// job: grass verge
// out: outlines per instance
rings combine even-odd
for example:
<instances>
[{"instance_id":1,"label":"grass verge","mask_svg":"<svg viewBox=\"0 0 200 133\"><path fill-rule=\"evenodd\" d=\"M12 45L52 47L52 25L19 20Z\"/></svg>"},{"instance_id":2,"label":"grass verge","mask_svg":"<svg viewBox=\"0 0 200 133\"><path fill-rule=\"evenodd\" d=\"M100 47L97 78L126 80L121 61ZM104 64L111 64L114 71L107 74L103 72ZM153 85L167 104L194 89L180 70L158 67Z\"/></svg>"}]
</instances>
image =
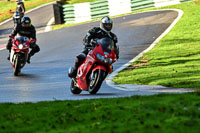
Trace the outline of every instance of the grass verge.
<instances>
[{"instance_id":1,"label":"grass verge","mask_svg":"<svg viewBox=\"0 0 200 133\"><path fill-rule=\"evenodd\" d=\"M181 88L200 88L200 47L199 43L200 39L200 28L199 30L200 25L199 20L200 4L196 2L191 2L182 4L165 7L161 9L180 9L184 11L184 15L171 31L151 50L125 70L120 73L112 80L118 84L136 84L157 85L161 85L170 87ZM142 65L147 64L149 65Z\"/></svg>"},{"instance_id":2,"label":"grass verge","mask_svg":"<svg viewBox=\"0 0 200 133\"><path fill-rule=\"evenodd\" d=\"M36 104L32 103L14 104L0 104L0 133L40 133L46 132L51 133L72 133L102 132L106 133L117 132L155 133L175 133L173 132L182 133L198 133L200 130L200 92L194 92L196 93L180 94L163 94L152 96L137 96L126 98L102 99L68 101L40 102Z\"/></svg>"}]
</instances>

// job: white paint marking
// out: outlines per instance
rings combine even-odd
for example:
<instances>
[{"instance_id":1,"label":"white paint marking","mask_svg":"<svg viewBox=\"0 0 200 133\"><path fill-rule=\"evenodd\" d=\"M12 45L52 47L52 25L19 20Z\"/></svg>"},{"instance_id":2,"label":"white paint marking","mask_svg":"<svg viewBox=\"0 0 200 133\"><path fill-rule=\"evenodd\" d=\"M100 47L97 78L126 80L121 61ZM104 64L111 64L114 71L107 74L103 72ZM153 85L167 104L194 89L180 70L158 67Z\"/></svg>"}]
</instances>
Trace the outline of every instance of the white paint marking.
<instances>
[{"instance_id":1,"label":"white paint marking","mask_svg":"<svg viewBox=\"0 0 200 133\"><path fill-rule=\"evenodd\" d=\"M48 23L45 29L45 32L48 32L52 30L51 26L54 22L55 21L53 16Z\"/></svg>"}]
</instances>

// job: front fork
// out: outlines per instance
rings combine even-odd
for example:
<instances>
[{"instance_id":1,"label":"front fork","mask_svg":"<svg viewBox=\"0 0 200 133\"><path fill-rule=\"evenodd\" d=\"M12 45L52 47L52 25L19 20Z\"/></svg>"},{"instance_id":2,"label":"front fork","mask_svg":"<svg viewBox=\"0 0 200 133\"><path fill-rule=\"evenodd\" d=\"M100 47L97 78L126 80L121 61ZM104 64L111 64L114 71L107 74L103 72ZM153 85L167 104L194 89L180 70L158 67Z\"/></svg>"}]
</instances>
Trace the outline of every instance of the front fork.
<instances>
[{"instance_id":1,"label":"front fork","mask_svg":"<svg viewBox=\"0 0 200 133\"><path fill-rule=\"evenodd\" d=\"M27 55L26 53L23 57L23 54L19 53L17 53L13 50L11 50L10 57L10 61L13 66L15 65L16 55L19 54L20 54L21 58L22 60L23 58L23 65L21 66L25 65L27 59Z\"/></svg>"}]
</instances>

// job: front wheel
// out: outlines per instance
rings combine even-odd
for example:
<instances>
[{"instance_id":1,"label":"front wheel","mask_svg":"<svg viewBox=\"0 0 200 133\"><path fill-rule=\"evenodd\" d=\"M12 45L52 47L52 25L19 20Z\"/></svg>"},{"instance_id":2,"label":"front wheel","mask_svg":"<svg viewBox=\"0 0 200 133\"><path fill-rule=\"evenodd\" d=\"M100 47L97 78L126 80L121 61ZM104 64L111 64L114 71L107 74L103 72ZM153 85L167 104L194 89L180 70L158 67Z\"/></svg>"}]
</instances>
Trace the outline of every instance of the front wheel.
<instances>
[{"instance_id":1,"label":"front wheel","mask_svg":"<svg viewBox=\"0 0 200 133\"><path fill-rule=\"evenodd\" d=\"M99 89L100 89L101 85L102 84L106 74L105 71L101 70L102 69L99 69L95 70L95 71L91 73L90 78L89 89L88 89L90 94L96 94Z\"/></svg>"},{"instance_id":2,"label":"front wheel","mask_svg":"<svg viewBox=\"0 0 200 133\"><path fill-rule=\"evenodd\" d=\"M75 83L73 79L72 78L70 89L73 94L79 94L83 91L81 89L76 86L75 87Z\"/></svg>"},{"instance_id":3,"label":"front wheel","mask_svg":"<svg viewBox=\"0 0 200 133\"><path fill-rule=\"evenodd\" d=\"M18 55L16 55L14 66L14 75L17 76L18 76L19 72L20 74L20 68L21 64L20 60L21 62L21 57Z\"/></svg>"}]
</instances>

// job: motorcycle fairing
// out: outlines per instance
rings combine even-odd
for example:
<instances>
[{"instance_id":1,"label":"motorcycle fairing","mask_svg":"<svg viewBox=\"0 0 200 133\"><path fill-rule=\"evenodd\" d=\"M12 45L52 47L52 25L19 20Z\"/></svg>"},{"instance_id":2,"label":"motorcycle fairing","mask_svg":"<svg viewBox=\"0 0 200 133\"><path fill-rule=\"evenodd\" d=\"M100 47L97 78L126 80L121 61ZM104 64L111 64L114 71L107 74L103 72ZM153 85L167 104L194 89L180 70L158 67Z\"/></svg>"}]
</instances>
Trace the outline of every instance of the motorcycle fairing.
<instances>
[{"instance_id":1,"label":"motorcycle fairing","mask_svg":"<svg viewBox=\"0 0 200 133\"><path fill-rule=\"evenodd\" d=\"M89 55L91 54L88 54L83 64L79 67L77 75L78 82L77 82L80 88L84 90L88 90L87 80L86 78L89 71L95 62L95 59L91 56Z\"/></svg>"}]
</instances>

